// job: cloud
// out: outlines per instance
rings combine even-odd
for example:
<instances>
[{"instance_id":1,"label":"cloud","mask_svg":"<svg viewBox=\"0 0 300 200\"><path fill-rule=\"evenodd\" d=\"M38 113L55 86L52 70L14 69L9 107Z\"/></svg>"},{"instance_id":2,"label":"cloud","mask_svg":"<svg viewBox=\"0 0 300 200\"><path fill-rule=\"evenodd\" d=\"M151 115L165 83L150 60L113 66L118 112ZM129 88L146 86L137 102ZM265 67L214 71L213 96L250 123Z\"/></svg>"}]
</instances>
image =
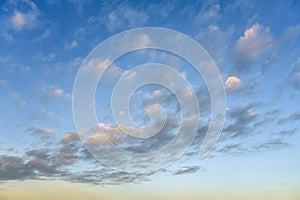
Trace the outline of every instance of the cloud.
<instances>
[{"instance_id":1,"label":"cloud","mask_svg":"<svg viewBox=\"0 0 300 200\"><path fill-rule=\"evenodd\" d=\"M104 166L98 162L86 151L78 140L68 140L57 144L55 149L34 149L26 151L24 155L15 156L5 155L0 155L0 181L7 180L43 179L56 179L82 183L95 184L109 184L118 185L130 182L134 182L147 181L149 176L153 175L153 172L145 174L131 174L123 172L120 172L109 167ZM76 162L85 161L86 170L73 170L72 167ZM69 135L74 133L70 133Z\"/></svg>"},{"instance_id":2,"label":"cloud","mask_svg":"<svg viewBox=\"0 0 300 200\"><path fill-rule=\"evenodd\" d=\"M244 71L248 69L248 67L258 63L259 62L261 57L266 51L270 46L273 40L272 35L271 37L270 29L261 25L258 22L251 27L245 30L244 34L238 39L232 52L233 56L236 66L240 71Z\"/></svg>"},{"instance_id":3,"label":"cloud","mask_svg":"<svg viewBox=\"0 0 300 200\"><path fill-rule=\"evenodd\" d=\"M35 125L28 129L28 132L32 134L44 134L48 135L46 134L51 134L55 132L55 129L48 128L44 128L37 124L35 124Z\"/></svg>"},{"instance_id":4,"label":"cloud","mask_svg":"<svg viewBox=\"0 0 300 200\"><path fill-rule=\"evenodd\" d=\"M228 77L228 78L225 83L225 87L227 92L235 92L240 89L241 84L241 80L237 77L235 76L232 76Z\"/></svg>"},{"instance_id":5,"label":"cloud","mask_svg":"<svg viewBox=\"0 0 300 200\"><path fill-rule=\"evenodd\" d=\"M58 88L56 90L55 88L52 92L52 94L54 97L63 98L69 98L72 96L69 94L64 92L62 89Z\"/></svg>"},{"instance_id":6,"label":"cloud","mask_svg":"<svg viewBox=\"0 0 300 200\"><path fill-rule=\"evenodd\" d=\"M55 115L54 114L53 112L50 112L46 110L40 109L41 110L37 110L33 111L31 115L30 116L31 119L38 120L48 120Z\"/></svg>"},{"instance_id":7,"label":"cloud","mask_svg":"<svg viewBox=\"0 0 300 200\"><path fill-rule=\"evenodd\" d=\"M265 151L268 150L277 150L289 147L292 145L279 139L271 139L271 140L261 143L256 144L254 147L255 150L259 152Z\"/></svg>"},{"instance_id":8,"label":"cloud","mask_svg":"<svg viewBox=\"0 0 300 200\"><path fill-rule=\"evenodd\" d=\"M37 96L37 100L44 104L52 102L57 102L58 100L64 103L66 103L71 99L71 95L70 94L66 92L61 88L56 87L42 83L39 87L39 90Z\"/></svg>"},{"instance_id":9,"label":"cloud","mask_svg":"<svg viewBox=\"0 0 300 200\"><path fill-rule=\"evenodd\" d=\"M106 25L107 29L111 32L120 31L124 29L132 28L144 25L145 23L148 19L148 15L144 12L136 10L136 9L126 5L118 5L116 9L109 13L106 20Z\"/></svg>"},{"instance_id":10,"label":"cloud","mask_svg":"<svg viewBox=\"0 0 300 200\"><path fill-rule=\"evenodd\" d=\"M231 134L231 137L234 137L244 135L251 132L251 123L255 121L257 117L257 115L253 108L253 105L249 104L241 104L229 110L228 115L234 122L230 124L226 127L224 128L224 132L227 132Z\"/></svg>"},{"instance_id":11,"label":"cloud","mask_svg":"<svg viewBox=\"0 0 300 200\"><path fill-rule=\"evenodd\" d=\"M195 173L199 171L200 168L201 170L201 167L199 166L187 166L189 167L185 167L182 169L177 170L172 174L177 175L183 175Z\"/></svg>"},{"instance_id":12,"label":"cloud","mask_svg":"<svg viewBox=\"0 0 300 200\"><path fill-rule=\"evenodd\" d=\"M278 124L292 123L300 120L300 110L298 110L296 111L287 117L282 119L279 119L277 123Z\"/></svg>"},{"instance_id":13,"label":"cloud","mask_svg":"<svg viewBox=\"0 0 300 200\"><path fill-rule=\"evenodd\" d=\"M74 40L70 43L67 43L64 45L65 49L69 50L74 48L77 47L78 44L76 40Z\"/></svg>"},{"instance_id":14,"label":"cloud","mask_svg":"<svg viewBox=\"0 0 300 200\"><path fill-rule=\"evenodd\" d=\"M26 30L34 28L38 23L38 18L40 14L40 12L38 8L34 2L27 0L23 0L25 1L18 1L14 2L15 6L14 4L15 7L20 7L21 9L21 5L17 5L20 4L26 4L26 6L22 6L29 8L27 10L21 11L19 9L15 8L12 15L10 19L11 25L12 28L16 31Z\"/></svg>"},{"instance_id":15,"label":"cloud","mask_svg":"<svg viewBox=\"0 0 300 200\"><path fill-rule=\"evenodd\" d=\"M54 31L53 32L52 28L48 28L50 27L46 28L47 29L43 31L45 32L40 33L42 34L40 35L33 39L35 40L32 41L36 42L40 42L47 38L51 37Z\"/></svg>"},{"instance_id":16,"label":"cloud","mask_svg":"<svg viewBox=\"0 0 300 200\"><path fill-rule=\"evenodd\" d=\"M54 175L58 172L57 167L52 165L43 158L47 159L46 154L41 154L40 155L38 151L31 151L33 152L28 152L27 157L22 157L2 155L0 157L1 162L0 163L0 180L14 180L35 179L39 179L43 176L47 176L50 178L52 177L48 175Z\"/></svg>"},{"instance_id":17,"label":"cloud","mask_svg":"<svg viewBox=\"0 0 300 200\"><path fill-rule=\"evenodd\" d=\"M53 92L54 95L57 96L63 96L64 93L62 89L55 89Z\"/></svg>"},{"instance_id":18,"label":"cloud","mask_svg":"<svg viewBox=\"0 0 300 200\"><path fill-rule=\"evenodd\" d=\"M194 22L195 24L199 24L203 25L204 24L211 23L216 20L220 18L221 16L219 12L220 10L220 5L218 4L212 4L214 5L208 4L210 5L204 5L196 16L195 15Z\"/></svg>"},{"instance_id":19,"label":"cloud","mask_svg":"<svg viewBox=\"0 0 300 200\"><path fill-rule=\"evenodd\" d=\"M79 136L77 132L70 132L66 134L61 140L62 143L75 142L73 141L79 140Z\"/></svg>"},{"instance_id":20,"label":"cloud","mask_svg":"<svg viewBox=\"0 0 300 200\"><path fill-rule=\"evenodd\" d=\"M25 100L23 100L23 99L19 93L15 92L10 92L10 97L12 98L16 105L20 106L21 107L27 106L25 105L27 104Z\"/></svg>"},{"instance_id":21,"label":"cloud","mask_svg":"<svg viewBox=\"0 0 300 200\"><path fill-rule=\"evenodd\" d=\"M246 144L238 143L234 143L236 144L228 144L222 147L217 149L216 152L216 153L220 153L228 155L240 155L250 153L249 149L246 148Z\"/></svg>"},{"instance_id":22,"label":"cloud","mask_svg":"<svg viewBox=\"0 0 300 200\"><path fill-rule=\"evenodd\" d=\"M215 24L210 24L200 29L195 37L198 42L204 47L220 67L223 65L225 57L227 54L228 43L229 45L231 40L231 36L234 32L233 27L229 27L225 30Z\"/></svg>"},{"instance_id":23,"label":"cloud","mask_svg":"<svg viewBox=\"0 0 300 200\"><path fill-rule=\"evenodd\" d=\"M287 79L289 84L291 85L296 89L300 91L300 56L295 63L293 63L290 71L288 75L288 79Z\"/></svg>"},{"instance_id":24,"label":"cloud","mask_svg":"<svg viewBox=\"0 0 300 200\"><path fill-rule=\"evenodd\" d=\"M104 83L114 83L117 79L119 77L124 73L129 73L125 71L124 71L118 66L113 63L110 62L113 62L109 59L91 59L83 66L83 70L90 71L96 76L100 74L101 73L103 73L101 79Z\"/></svg>"}]
</instances>

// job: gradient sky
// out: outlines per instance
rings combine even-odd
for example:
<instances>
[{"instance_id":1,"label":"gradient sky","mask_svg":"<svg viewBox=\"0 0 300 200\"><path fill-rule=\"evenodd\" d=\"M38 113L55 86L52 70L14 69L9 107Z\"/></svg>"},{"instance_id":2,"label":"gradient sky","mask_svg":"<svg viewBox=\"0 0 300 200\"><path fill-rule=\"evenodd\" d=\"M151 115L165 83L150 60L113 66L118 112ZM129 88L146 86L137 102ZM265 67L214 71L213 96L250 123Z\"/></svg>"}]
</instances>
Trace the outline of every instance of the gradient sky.
<instances>
[{"instance_id":1,"label":"gradient sky","mask_svg":"<svg viewBox=\"0 0 300 200\"><path fill-rule=\"evenodd\" d=\"M0 1L0 106L0 200L31 199L148 199L198 199L202 198L221 199L300 199L300 105L300 1L126 1L116 1L70 0L66 1L50 0L45 1L17 0ZM212 152L204 159L198 159L198 152L210 118L210 101L208 91L202 79L186 61L175 55L160 50L148 50L129 53L116 60L105 73L99 84L96 95L96 110L99 123L111 137L115 144L125 149L140 152L155 151L167 144L174 136L178 127L178 103L169 90L157 85L144 86L134 93L130 106L132 116L138 125L146 125L149 121L146 108L158 102L167 108L168 120L163 130L152 141L131 140L120 137L120 131L116 127L110 108L111 94L116 81L133 67L148 62L156 62L171 66L190 82L197 94L201 116L196 138L191 146L181 158L171 165L154 172L142 174L132 174L118 171L102 164L93 158L80 141L74 124L72 112L72 91L76 74L83 60L96 45L117 33L133 28L150 26L169 28L186 34L201 44L216 63L223 78L227 99L227 115L222 135ZM102 145L101 140L102 134L95 133L95 137L91 137L90 145Z\"/></svg>"}]
</instances>

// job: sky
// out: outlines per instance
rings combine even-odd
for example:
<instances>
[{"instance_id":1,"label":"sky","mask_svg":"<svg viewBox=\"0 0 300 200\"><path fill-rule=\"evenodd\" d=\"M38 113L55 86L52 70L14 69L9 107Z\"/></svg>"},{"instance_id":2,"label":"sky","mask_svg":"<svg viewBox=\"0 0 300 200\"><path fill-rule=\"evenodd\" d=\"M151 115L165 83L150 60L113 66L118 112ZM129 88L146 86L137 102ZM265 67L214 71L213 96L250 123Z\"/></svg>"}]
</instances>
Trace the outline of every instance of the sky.
<instances>
[{"instance_id":1,"label":"sky","mask_svg":"<svg viewBox=\"0 0 300 200\"><path fill-rule=\"evenodd\" d=\"M296 199L300 198L300 54L300 1L234 1L138 1L48 0L42 1L20 0L0 1L0 151L0 200L31 199L142 199ZM199 158L199 150L205 139L212 117L213 101L205 78L199 74L191 62L179 55L160 49L142 49L152 44L154 38L147 32L115 42L107 49L100 46L121 32L143 27L157 27L183 34L203 47L201 54L209 55L213 64L218 70L226 99L225 105L226 115L224 125L217 142L206 157ZM168 162L165 158L140 160L134 157L122 157L108 147L110 143L124 151L141 155L159 151L177 138L180 129L183 134L182 143L195 132L195 136L185 150L180 142L170 152L160 155L177 159ZM76 119L76 100L89 107L88 101L79 101L92 94L94 98L95 115L97 123L85 130L78 128L90 118L84 115ZM128 47L125 45L137 47L135 51L127 52L114 60L107 58L93 60L92 52L98 52L97 57ZM128 91L125 87L154 78L154 84L145 84L131 92L127 111L121 109ZM180 43L179 39L171 40L172 45L197 58L202 58L191 46ZM142 73L136 67L147 63L159 63L170 67L168 72L150 65L144 66ZM104 73L92 93L86 89L99 73ZM157 134L148 138L132 137L133 132L138 137L147 125L149 135L152 131ZM162 80L171 85L173 79L179 80L171 87L165 87L156 83ZM154 170L128 172L135 168L149 169L153 166L160 166ZM167 41L169 35L159 34L160 45ZM81 83L79 73L92 69ZM212 65L205 63L200 65L211 72ZM128 114L131 121L117 121ZM216 99L222 103L222 93L217 93ZM75 93L81 86L86 93ZM111 103L115 97L116 106L112 108ZM175 152L184 150L179 157ZM188 115L199 111L200 115ZM194 107L195 98L198 104ZM116 85L122 89L117 90Z\"/></svg>"}]
</instances>

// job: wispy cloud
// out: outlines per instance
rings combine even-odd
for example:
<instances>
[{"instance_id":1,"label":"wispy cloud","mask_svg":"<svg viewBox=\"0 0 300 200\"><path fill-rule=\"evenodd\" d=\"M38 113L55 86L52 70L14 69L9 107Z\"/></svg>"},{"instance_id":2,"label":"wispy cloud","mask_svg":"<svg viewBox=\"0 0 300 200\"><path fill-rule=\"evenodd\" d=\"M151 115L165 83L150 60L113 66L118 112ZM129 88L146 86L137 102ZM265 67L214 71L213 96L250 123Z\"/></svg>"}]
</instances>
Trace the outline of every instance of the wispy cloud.
<instances>
[{"instance_id":1,"label":"wispy cloud","mask_svg":"<svg viewBox=\"0 0 300 200\"><path fill-rule=\"evenodd\" d=\"M12 28L16 31L20 31L34 28L35 27L38 25L38 18L40 14L40 12L38 8L35 3L29 0L25 0L23 1L12 1L12 6L14 7L13 12L10 18L10 23ZM29 8L27 9L21 9L23 10L20 9L25 7Z\"/></svg>"},{"instance_id":2,"label":"wispy cloud","mask_svg":"<svg viewBox=\"0 0 300 200\"><path fill-rule=\"evenodd\" d=\"M288 77L288 83L292 85L295 89L300 90L300 56L294 64L292 64Z\"/></svg>"},{"instance_id":3,"label":"wispy cloud","mask_svg":"<svg viewBox=\"0 0 300 200\"><path fill-rule=\"evenodd\" d=\"M140 11L142 10L137 10L134 8L130 6L124 5L119 5L121 6L117 6L117 8L111 12L109 14L106 21L106 26L109 31L112 32L123 30L125 27L128 28L132 28L144 25L146 21L147 21L149 17L146 12Z\"/></svg>"},{"instance_id":4,"label":"wispy cloud","mask_svg":"<svg viewBox=\"0 0 300 200\"><path fill-rule=\"evenodd\" d=\"M29 129L28 130L29 133L34 134L51 134L55 132L55 129L41 127L40 125L36 124Z\"/></svg>"}]
</instances>

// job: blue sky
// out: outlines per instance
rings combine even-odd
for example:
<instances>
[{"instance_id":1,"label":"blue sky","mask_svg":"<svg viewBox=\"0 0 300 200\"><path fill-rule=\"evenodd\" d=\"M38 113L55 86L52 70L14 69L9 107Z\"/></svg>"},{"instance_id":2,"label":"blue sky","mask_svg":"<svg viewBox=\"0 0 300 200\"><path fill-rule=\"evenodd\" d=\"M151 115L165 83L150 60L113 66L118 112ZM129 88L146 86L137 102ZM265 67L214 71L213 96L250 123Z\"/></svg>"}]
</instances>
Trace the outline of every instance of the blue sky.
<instances>
[{"instance_id":1,"label":"blue sky","mask_svg":"<svg viewBox=\"0 0 300 200\"><path fill-rule=\"evenodd\" d=\"M72 183L110 186L119 185L118 191L126 190L127 184L138 183L129 190L136 189L141 196L147 196L146 188L164 188L166 183L171 188L180 187L182 191L190 191L194 198L202 196L195 185L210 191L222 191L230 196L232 190L245 191L245 194L254 194L258 191L267 191L265 195L280 192L293 198L299 198L300 184L299 134L300 106L300 1L294 1L111 1L75 0L63 1L51 0L45 1L11 0L0 2L0 95L0 187L12 181L29 180L38 181L42 179ZM210 118L210 101L208 91L202 79L188 62L177 56L164 51L152 50L130 53L122 56L111 65L100 82L96 95L96 110L99 123L109 133L116 144L128 150L132 148L141 152L159 149L172 139L178 127L178 103L173 95L169 91L158 85L146 86L135 92L130 105L132 116L138 125L148 124L147 107L155 103L159 103L167 107L168 120L160 135L149 143L138 140L124 140L116 129L110 108L111 93L117 80L134 66L149 62L156 62L172 66L186 78L196 92L201 113L200 125L192 145L180 159L171 165L158 171L144 174L133 174L117 171L96 161L86 150L80 141L74 124L72 110L72 92L76 74L83 60L99 43L116 34L129 29L142 27L161 27L175 30L187 35L198 42L204 47L215 62L222 76L227 98L227 114L222 135L212 152L203 160L198 159L198 151ZM99 145L99 135L95 135L92 145ZM166 196L172 196L170 189L165 188ZM183 186L178 185L177 180L187 183ZM136 145L131 147L130 141Z\"/></svg>"}]
</instances>

